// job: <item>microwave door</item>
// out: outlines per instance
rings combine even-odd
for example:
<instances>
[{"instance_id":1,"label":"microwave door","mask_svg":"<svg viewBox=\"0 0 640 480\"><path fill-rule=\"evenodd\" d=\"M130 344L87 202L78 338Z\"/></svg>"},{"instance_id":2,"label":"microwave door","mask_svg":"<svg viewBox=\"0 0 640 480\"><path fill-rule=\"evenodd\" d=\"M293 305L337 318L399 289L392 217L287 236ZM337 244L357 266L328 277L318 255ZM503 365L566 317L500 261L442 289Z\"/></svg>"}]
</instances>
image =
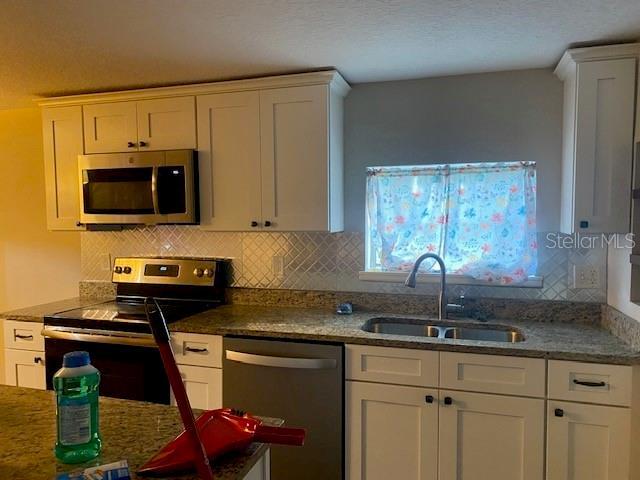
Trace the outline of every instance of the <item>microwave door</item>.
<instances>
[{"instance_id":1,"label":"microwave door","mask_svg":"<svg viewBox=\"0 0 640 480\"><path fill-rule=\"evenodd\" d=\"M159 217L163 223L198 223L195 201L197 193L193 186L198 184L194 180L194 158L169 158L167 164L157 168L156 187L156 201Z\"/></svg>"},{"instance_id":2,"label":"microwave door","mask_svg":"<svg viewBox=\"0 0 640 480\"><path fill-rule=\"evenodd\" d=\"M89 168L82 171L82 204L85 223L148 223L157 214L158 208L154 190L157 176L156 167L148 166L141 167L109 168Z\"/></svg>"}]
</instances>

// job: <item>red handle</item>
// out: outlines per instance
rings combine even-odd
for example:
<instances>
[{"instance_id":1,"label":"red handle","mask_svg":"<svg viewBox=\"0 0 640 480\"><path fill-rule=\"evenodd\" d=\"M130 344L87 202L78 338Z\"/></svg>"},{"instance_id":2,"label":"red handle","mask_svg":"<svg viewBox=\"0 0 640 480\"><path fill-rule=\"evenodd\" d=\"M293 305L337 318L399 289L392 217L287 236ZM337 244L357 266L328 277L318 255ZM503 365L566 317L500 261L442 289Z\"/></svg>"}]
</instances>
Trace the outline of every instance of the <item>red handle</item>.
<instances>
[{"instance_id":1,"label":"red handle","mask_svg":"<svg viewBox=\"0 0 640 480\"><path fill-rule=\"evenodd\" d=\"M261 425L257 427L253 440L257 442L274 444L302 446L304 443L306 432L304 429L298 428L270 427Z\"/></svg>"},{"instance_id":2,"label":"red handle","mask_svg":"<svg viewBox=\"0 0 640 480\"><path fill-rule=\"evenodd\" d=\"M155 340L158 346L161 358L173 392L184 427L190 439L198 475L203 480L214 480L214 478L206 452L198 431L191 406L171 347L170 340L165 318L159 305L155 299L146 298L145 303L145 312ZM155 307L155 311L151 310L150 303Z\"/></svg>"}]
</instances>

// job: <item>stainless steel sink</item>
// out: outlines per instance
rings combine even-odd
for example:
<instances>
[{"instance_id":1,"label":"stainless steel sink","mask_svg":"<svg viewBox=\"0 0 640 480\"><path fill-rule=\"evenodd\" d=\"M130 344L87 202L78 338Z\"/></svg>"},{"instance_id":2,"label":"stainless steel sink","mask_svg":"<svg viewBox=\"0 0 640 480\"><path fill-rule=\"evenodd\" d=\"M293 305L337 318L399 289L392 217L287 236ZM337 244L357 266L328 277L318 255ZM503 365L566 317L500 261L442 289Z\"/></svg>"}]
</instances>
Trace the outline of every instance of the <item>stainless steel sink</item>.
<instances>
[{"instance_id":1,"label":"stainless steel sink","mask_svg":"<svg viewBox=\"0 0 640 480\"><path fill-rule=\"evenodd\" d=\"M515 328L506 326L486 324L487 325L436 322L407 318L394 318L380 317L369 319L363 327L364 331L381 334L415 336L445 339L473 340L480 341L507 342L512 343L524 341L524 335Z\"/></svg>"}]
</instances>

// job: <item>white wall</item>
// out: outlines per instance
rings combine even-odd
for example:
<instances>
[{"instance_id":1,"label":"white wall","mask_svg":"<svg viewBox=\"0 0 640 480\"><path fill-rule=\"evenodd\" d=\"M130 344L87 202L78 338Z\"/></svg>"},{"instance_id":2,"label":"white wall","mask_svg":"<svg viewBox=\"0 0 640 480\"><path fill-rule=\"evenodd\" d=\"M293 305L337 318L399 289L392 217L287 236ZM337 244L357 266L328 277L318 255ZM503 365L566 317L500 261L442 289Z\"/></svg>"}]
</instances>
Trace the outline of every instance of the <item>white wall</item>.
<instances>
[{"instance_id":1,"label":"white wall","mask_svg":"<svg viewBox=\"0 0 640 480\"><path fill-rule=\"evenodd\" d=\"M345 102L345 230L364 232L365 167L372 166L495 161L536 161L538 165L538 231L557 231L559 227L563 86L549 69L526 70L354 85Z\"/></svg>"},{"instance_id":2,"label":"white wall","mask_svg":"<svg viewBox=\"0 0 640 480\"><path fill-rule=\"evenodd\" d=\"M80 273L80 234L76 232L51 232L46 229L45 196L41 118L39 108L0 111L0 311L23 307L77 296Z\"/></svg>"},{"instance_id":3,"label":"white wall","mask_svg":"<svg viewBox=\"0 0 640 480\"><path fill-rule=\"evenodd\" d=\"M607 303L623 313L639 321L640 321L640 306L630 301L630 291L631 265L629 259L631 252L631 248L614 248L610 246L608 250L607 281ZM620 240L623 236L619 235ZM622 239L619 243L623 244Z\"/></svg>"}]
</instances>

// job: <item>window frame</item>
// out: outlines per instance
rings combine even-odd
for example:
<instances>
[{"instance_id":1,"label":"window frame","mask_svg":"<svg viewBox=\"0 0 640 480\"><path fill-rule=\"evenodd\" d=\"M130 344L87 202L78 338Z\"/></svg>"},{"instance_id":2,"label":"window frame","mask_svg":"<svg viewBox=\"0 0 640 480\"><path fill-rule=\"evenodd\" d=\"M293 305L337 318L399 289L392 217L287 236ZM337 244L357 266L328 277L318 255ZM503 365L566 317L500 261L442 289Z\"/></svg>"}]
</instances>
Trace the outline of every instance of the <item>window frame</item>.
<instances>
[{"instance_id":1,"label":"window frame","mask_svg":"<svg viewBox=\"0 0 640 480\"><path fill-rule=\"evenodd\" d=\"M370 219L366 212L367 193L365 189L365 233L364 231L365 255L364 270L358 273L359 280L370 282L399 283L404 283L408 275L408 272L398 271L384 271L370 267L374 253L371 246L370 231ZM523 282L515 284L506 284L473 278L472 276L446 273L447 283L455 285L472 285L498 287L521 288L542 288L544 284L544 277L539 275L531 275ZM439 273L418 273L416 277L417 283L439 283L440 279ZM381 167L372 167L377 168L396 167L392 165Z\"/></svg>"}]
</instances>

